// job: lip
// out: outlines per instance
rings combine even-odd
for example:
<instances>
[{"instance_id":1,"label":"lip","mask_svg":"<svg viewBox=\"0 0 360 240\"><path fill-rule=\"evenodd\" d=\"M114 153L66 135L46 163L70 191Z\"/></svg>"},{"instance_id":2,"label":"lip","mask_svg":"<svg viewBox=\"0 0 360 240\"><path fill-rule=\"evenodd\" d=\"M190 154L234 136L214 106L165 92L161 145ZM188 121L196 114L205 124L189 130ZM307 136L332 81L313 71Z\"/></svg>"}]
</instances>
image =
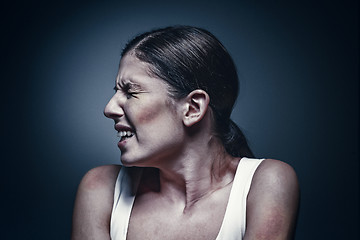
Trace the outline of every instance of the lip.
<instances>
[{"instance_id":1,"label":"lip","mask_svg":"<svg viewBox=\"0 0 360 240\"><path fill-rule=\"evenodd\" d=\"M115 127L115 130L119 132L122 131L129 131L134 132L134 130L132 128L125 125L119 124L115 124L114 129Z\"/></svg>"},{"instance_id":2,"label":"lip","mask_svg":"<svg viewBox=\"0 0 360 240\"><path fill-rule=\"evenodd\" d=\"M124 150L125 152L125 147L128 142L131 141L132 137L133 138L135 137L133 136L129 138L120 138L120 139L117 144L119 149L123 152Z\"/></svg>"},{"instance_id":3,"label":"lip","mask_svg":"<svg viewBox=\"0 0 360 240\"><path fill-rule=\"evenodd\" d=\"M130 131L134 133L136 132L130 127L125 125L123 125L118 123L117 125L116 123L114 127L117 132L124 131ZM122 151L126 150L125 149L125 146L129 139L132 139L130 138L124 138L122 141L120 138L120 140L117 145L118 145L119 149Z\"/></svg>"},{"instance_id":4,"label":"lip","mask_svg":"<svg viewBox=\"0 0 360 240\"><path fill-rule=\"evenodd\" d=\"M121 140L117 143L119 144L117 144L120 150L123 151L125 146L127 142L127 139L125 139L123 140L121 142Z\"/></svg>"}]
</instances>

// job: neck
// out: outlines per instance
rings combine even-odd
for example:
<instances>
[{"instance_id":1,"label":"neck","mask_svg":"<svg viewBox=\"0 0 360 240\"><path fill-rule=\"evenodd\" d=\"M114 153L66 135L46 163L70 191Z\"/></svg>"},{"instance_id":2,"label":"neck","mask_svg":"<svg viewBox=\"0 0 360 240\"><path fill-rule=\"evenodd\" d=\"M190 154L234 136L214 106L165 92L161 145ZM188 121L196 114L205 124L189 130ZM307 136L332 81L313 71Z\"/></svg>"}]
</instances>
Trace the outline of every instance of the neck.
<instances>
[{"instance_id":1,"label":"neck","mask_svg":"<svg viewBox=\"0 0 360 240\"><path fill-rule=\"evenodd\" d=\"M214 192L232 183L238 162L226 152L222 145L216 139L211 139L206 147L186 148L189 150L180 157L169 162L166 165L158 166L160 170L159 174L160 182L160 193L170 201L173 202L180 203L183 208L184 213L202 199L210 195Z\"/></svg>"}]
</instances>

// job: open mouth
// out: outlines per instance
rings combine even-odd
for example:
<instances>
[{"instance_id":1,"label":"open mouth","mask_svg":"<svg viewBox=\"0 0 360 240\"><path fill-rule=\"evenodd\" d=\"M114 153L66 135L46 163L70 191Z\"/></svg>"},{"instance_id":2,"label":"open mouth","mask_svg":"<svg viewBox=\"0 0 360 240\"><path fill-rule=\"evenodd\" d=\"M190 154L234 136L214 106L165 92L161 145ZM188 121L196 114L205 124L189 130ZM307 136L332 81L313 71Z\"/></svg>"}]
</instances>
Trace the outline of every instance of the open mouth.
<instances>
[{"instance_id":1,"label":"open mouth","mask_svg":"<svg viewBox=\"0 0 360 240\"><path fill-rule=\"evenodd\" d=\"M135 134L134 133L130 131L119 131L117 135L120 139L120 141L122 141L131 137Z\"/></svg>"}]
</instances>

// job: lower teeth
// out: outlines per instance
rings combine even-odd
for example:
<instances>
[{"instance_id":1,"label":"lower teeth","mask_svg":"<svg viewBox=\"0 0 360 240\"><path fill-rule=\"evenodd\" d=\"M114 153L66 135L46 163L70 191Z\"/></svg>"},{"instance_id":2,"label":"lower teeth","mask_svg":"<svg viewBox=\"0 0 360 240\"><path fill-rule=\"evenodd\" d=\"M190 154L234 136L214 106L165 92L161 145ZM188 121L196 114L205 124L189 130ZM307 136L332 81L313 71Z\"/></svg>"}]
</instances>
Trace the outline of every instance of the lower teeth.
<instances>
[{"instance_id":1,"label":"lower teeth","mask_svg":"<svg viewBox=\"0 0 360 240\"><path fill-rule=\"evenodd\" d=\"M130 138L132 136L123 136L122 138L121 136L121 141L122 141L127 138Z\"/></svg>"}]
</instances>

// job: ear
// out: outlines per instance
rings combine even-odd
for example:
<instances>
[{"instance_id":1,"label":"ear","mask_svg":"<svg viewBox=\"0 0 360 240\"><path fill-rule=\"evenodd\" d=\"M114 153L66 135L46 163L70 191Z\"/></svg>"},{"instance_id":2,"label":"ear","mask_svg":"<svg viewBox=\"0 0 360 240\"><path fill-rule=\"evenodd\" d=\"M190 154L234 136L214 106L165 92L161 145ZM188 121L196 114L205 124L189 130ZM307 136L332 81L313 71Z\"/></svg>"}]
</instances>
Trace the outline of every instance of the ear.
<instances>
[{"instance_id":1,"label":"ear","mask_svg":"<svg viewBox=\"0 0 360 240\"><path fill-rule=\"evenodd\" d=\"M189 127L200 121L205 115L207 111L210 99L208 94L203 90L197 89L188 94L188 95L185 100L183 120L184 125L188 127Z\"/></svg>"}]
</instances>

